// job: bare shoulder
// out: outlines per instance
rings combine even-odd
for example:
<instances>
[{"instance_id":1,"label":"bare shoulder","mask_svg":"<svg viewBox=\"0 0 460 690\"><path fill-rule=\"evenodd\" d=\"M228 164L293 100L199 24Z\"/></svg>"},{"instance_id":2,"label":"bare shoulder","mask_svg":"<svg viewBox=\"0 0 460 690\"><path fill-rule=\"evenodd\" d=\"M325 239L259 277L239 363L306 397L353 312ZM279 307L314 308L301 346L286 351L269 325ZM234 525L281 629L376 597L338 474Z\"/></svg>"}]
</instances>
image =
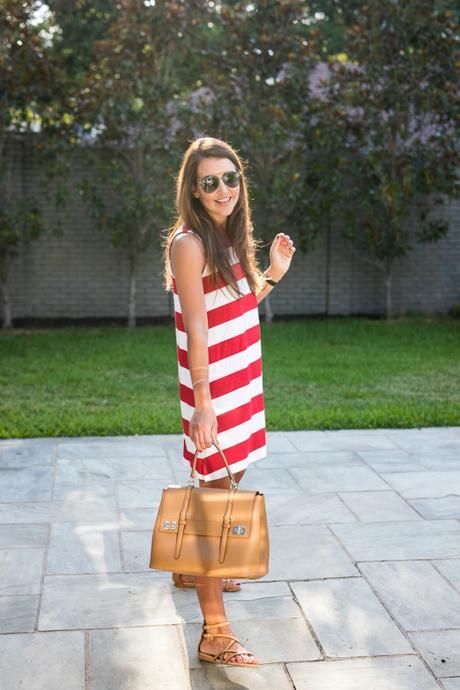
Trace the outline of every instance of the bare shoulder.
<instances>
[{"instance_id":1,"label":"bare shoulder","mask_svg":"<svg viewBox=\"0 0 460 690\"><path fill-rule=\"evenodd\" d=\"M177 274L177 270L182 270L180 268L199 269L200 273L204 270L205 260L205 255L201 239L195 234L191 232L181 232L175 236L171 244L170 251L170 255L173 273Z\"/></svg>"}]
</instances>

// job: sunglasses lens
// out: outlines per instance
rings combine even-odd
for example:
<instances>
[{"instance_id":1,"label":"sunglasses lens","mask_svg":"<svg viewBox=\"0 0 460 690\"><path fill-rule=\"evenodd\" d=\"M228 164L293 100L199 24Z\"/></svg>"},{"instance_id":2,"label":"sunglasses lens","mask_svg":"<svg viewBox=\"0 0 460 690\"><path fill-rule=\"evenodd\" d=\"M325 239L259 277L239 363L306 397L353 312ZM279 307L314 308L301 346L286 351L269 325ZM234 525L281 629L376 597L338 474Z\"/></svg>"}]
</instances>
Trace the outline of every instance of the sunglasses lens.
<instances>
[{"instance_id":1,"label":"sunglasses lens","mask_svg":"<svg viewBox=\"0 0 460 690\"><path fill-rule=\"evenodd\" d=\"M206 193L211 193L215 191L219 187L220 181L218 176L214 175L208 175L201 180L201 185L203 189ZM239 184L241 175L240 171L229 171L222 174L222 179L225 185L231 188L236 188Z\"/></svg>"},{"instance_id":2,"label":"sunglasses lens","mask_svg":"<svg viewBox=\"0 0 460 690\"><path fill-rule=\"evenodd\" d=\"M222 177L224 183L229 187L233 188L238 186L240 181L240 175L239 171L231 171L224 173Z\"/></svg>"},{"instance_id":3,"label":"sunglasses lens","mask_svg":"<svg viewBox=\"0 0 460 690\"><path fill-rule=\"evenodd\" d=\"M215 191L218 187L219 185L219 180L218 176L210 175L202 179L202 183L203 190L207 193L211 193Z\"/></svg>"}]
</instances>

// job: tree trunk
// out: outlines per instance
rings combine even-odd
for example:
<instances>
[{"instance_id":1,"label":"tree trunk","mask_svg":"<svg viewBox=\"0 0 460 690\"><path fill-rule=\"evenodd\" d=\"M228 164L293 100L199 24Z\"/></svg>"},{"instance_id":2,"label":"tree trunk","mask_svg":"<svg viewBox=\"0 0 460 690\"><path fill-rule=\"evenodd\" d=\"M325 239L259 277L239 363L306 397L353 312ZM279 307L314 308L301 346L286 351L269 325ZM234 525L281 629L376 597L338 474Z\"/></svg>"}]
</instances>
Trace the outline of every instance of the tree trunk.
<instances>
[{"instance_id":1,"label":"tree trunk","mask_svg":"<svg viewBox=\"0 0 460 690\"><path fill-rule=\"evenodd\" d=\"M265 321L268 323L272 323L273 319L273 312L270 299L270 295L267 295L264 300L265 304Z\"/></svg>"},{"instance_id":2,"label":"tree trunk","mask_svg":"<svg viewBox=\"0 0 460 690\"><path fill-rule=\"evenodd\" d=\"M329 315L330 303L330 278L331 242L331 224L328 222L326 230L326 260L325 293L325 316Z\"/></svg>"},{"instance_id":3,"label":"tree trunk","mask_svg":"<svg viewBox=\"0 0 460 690\"><path fill-rule=\"evenodd\" d=\"M386 319L391 319L394 317L393 296L392 292L393 270L393 261L386 262L384 278L385 290L385 315Z\"/></svg>"},{"instance_id":4,"label":"tree trunk","mask_svg":"<svg viewBox=\"0 0 460 690\"><path fill-rule=\"evenodd\" d=\"M2 309L3 316L2 323L2 328L12 328L13 326L10 301L9 296L7 282L7 271L6 258L0 258L0 305Z\"/></svg>"},{"instance_id":5,"label":"tree trunk","mask_svg":"<svg viewBox=\"0 0 460 690\"><path fill-rule=\"evenodd\" d=\"M129 293L128 316L128 327L133 329L136 325L136 277L136 260L130 260L129 265Z\"/></svg>"}]
</instances>

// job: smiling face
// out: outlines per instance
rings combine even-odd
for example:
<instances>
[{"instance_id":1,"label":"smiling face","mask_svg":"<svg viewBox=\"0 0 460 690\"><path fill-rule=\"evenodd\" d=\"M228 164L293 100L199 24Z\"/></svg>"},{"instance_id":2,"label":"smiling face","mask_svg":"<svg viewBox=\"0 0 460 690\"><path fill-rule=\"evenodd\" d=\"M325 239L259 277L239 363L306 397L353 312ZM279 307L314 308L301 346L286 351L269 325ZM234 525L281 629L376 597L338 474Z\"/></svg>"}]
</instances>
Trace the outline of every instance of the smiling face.
<instances>
[{"instance_id":1,"label":"smiling face","mask_svg":"<svg viewBox=\"0 0 460 690\"><path fill-rule=\"evenodd\" d=\"M217 175L220 179L222 174L228 171L233 171L237 170L233 162L227 158L222 158L208 157L201 159L198 165L196 185L194 189L194 196L199 199L201 203L218 228L225 228L227 219L231 214L234 209L239 197L240 189L240 185L233 188L226 186L221 178L218 188L214 192L206 193L198 182L208 175Z\"/></svg>"}]
</instances>

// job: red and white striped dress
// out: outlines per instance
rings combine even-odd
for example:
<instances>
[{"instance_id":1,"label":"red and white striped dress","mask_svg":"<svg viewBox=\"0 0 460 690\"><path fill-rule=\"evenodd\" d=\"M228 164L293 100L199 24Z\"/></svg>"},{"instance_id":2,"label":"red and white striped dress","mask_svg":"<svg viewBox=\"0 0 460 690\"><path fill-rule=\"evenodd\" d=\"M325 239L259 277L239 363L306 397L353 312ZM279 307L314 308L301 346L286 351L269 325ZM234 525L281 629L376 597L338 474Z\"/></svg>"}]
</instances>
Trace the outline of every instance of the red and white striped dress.
<instances>
[{"instance_id":1,"label":"red and white striped dress","mask_svg":"<svg viewBox=\"0 0 460 690\"><path fill-rule=\"evenodd\" d=\"M208 265L203 269L202 278L208 320L208 352L210 391L217 420L217 439L233 472L247 468L249 464L267 455L261 350L261 340L258 305L234 250L229 244L228 248L233 271L243 296L239 297L224 287L229 284L220 276L217 289L212 290ZM178 373L183 434L183 459L189 468L193 460L196 448L189 435L189 424L194 412L194 397L188 361L187 341L175 279L172 273L175 316L176 344L178 363ZM227 472L222 459L214 446L200 452L197 459L196 474L201 479L207 481L227 476ZM194 232L183 225L174 233Z\"/></svg>"}]
</instances>

